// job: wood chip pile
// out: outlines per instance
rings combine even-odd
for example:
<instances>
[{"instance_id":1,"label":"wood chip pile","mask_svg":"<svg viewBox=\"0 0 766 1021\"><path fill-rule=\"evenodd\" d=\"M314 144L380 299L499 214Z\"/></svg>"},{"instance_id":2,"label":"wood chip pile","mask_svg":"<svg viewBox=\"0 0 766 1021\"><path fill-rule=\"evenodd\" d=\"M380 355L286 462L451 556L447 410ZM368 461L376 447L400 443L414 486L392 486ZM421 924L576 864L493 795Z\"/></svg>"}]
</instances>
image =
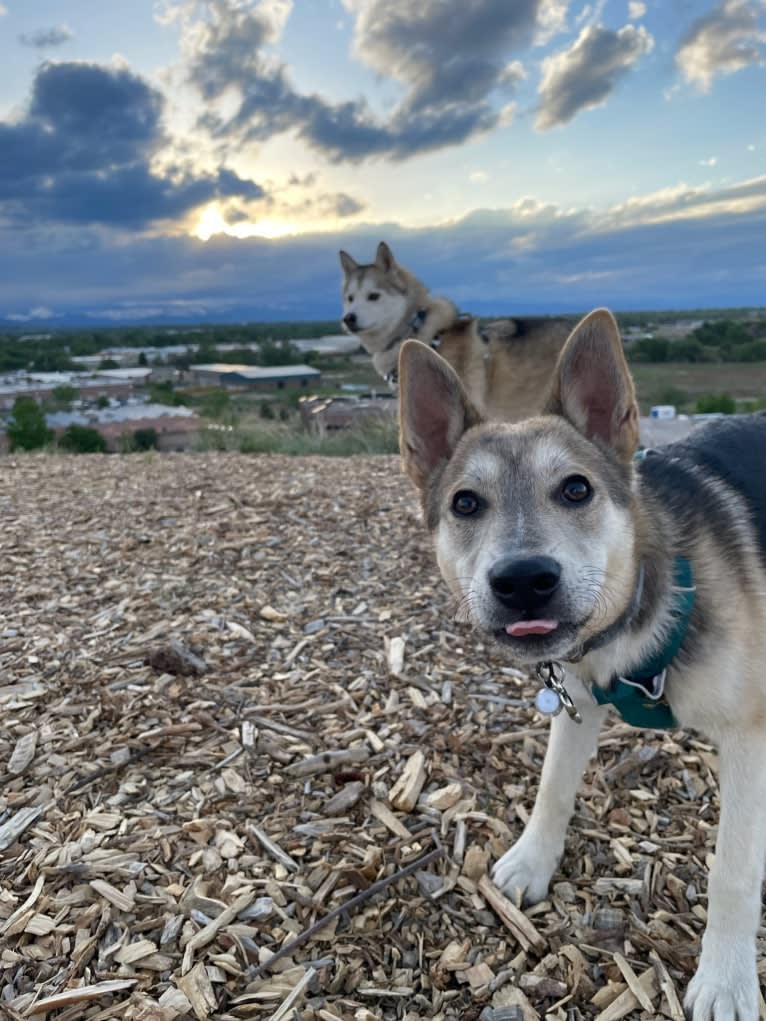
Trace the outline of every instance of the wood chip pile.
<instances>
[{"instance_id":1,"label":"wood chip pile","mask_svg":"<svg viewBox=\"0 0 766 1021\"><path fill-rule=\"evenodd\" d=\"M548 728L532 707L535 688L452 617L449 599L435 569L413 495L396 458L296 459L213 454L6 458L0 488L0 1017L76 1021L270 1018L274 1021L510 1021L682 1017L678 1000L694 968L706 907L703 870L713 847L718 808L712 748L691 736L643 735L615 723L606 733L582 789L565 857L546 902L522 912L491 884L487 869L519 834L533 804Z\"/></svg>"}]
</instances>

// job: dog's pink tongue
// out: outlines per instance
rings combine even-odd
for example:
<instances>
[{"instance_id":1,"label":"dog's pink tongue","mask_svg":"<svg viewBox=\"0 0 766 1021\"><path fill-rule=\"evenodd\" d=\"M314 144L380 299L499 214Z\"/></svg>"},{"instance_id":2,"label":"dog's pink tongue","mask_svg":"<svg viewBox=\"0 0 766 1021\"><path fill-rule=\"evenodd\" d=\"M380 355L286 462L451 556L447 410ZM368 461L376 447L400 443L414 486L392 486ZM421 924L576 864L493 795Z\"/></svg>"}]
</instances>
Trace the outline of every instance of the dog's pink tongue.
<instances>
[{"instance_id":1,"label":"dog's pink tongue","mask_svg":"<svg viewBox=\"0 0 766 1021\"><path fill-rule=\"evenodd\" d=\"M541 620L530 620L520 621L506 627L507 634L513 637L524 637L530 635L542 635L547 634L555 630L558 626L559 622L556 620L539 619Z\"/></svg>"}]
</instances>

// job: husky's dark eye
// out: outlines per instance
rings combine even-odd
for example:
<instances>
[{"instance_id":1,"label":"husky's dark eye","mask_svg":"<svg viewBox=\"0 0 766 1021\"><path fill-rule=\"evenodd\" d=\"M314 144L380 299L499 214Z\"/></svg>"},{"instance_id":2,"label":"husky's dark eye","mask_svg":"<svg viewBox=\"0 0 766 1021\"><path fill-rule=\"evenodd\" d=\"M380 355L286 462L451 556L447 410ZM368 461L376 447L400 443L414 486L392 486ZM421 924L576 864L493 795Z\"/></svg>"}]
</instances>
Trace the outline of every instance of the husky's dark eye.
<instances>
[{"instance_id":1,"label":"husky's dark eye","mask_svg":"<svg viewBox=\"0 0 766 1021\"><path fill-rule=\"evenodd\" d=\"M354 298L354 296L355 295L352 294L348 295L348 299L349 303L353 302Z\"/></svg>"},{"instance_id":2,"label":"husky's dark eye","mask_svg":"<svg viewBox=\"0 0 766 1021\"><path fill-rule=\"evenodd\" d=\"M367 299L370 301L377 301L380 297L380 293L378 292L372 292L367 295Z\"/></svg>"},{"instance_id":3,"label":"husky's dark eye","mask_svg":"<svg viewBox=\"0 0 766 1021\"><path fill-rule=\"evenodd\" d=\"M564 501L574 504L583 504L590 498L592 491L589 482L585 477L579 475L575 475L566 479L562 485L561 490L561 496Z\"/></svg>"},{"instance_id":4,"label":"husky's dark eye","mask_svg":"<svg viewBox=\"0 0 766 1021\"><path fill-rule=\"evenodd\" d=\"M462 517L474 515L480 508L480 500L473 492L465 490L466 491L460 491L453 497L452 504L452 509L455 514Z\"/></svg>"}]
</instances>

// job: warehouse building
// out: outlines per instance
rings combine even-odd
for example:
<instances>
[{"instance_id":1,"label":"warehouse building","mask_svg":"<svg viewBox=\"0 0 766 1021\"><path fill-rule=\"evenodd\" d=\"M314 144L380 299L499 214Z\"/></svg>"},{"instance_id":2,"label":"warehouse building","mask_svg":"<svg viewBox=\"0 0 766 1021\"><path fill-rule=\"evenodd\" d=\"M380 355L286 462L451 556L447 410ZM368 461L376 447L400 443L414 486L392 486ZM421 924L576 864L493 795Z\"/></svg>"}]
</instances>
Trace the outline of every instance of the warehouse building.
<instances>
[{"instance_id":1,"label":"warehouse building","mask_svg":"<svg viewBox=\"0 0 766 1021\"><path fill-rule=\"evenodd\" d=\"M266 367L219 363L192 365L189 371L190 380L193 385L222 387L229 389L268 389L305 388L320 381L321 375L319 370L303 364L295 365Z\"/></svg>"}]
</instances>

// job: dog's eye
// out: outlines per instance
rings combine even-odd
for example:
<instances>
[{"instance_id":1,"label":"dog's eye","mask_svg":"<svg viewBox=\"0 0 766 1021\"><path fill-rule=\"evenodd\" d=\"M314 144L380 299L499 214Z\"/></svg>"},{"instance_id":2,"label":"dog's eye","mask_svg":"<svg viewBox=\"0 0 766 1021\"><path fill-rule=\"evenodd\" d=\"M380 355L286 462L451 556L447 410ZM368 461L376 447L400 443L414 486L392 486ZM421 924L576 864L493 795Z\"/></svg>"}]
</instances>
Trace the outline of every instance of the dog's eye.
<instances>
[{"instance_id":1,"label":"dog's eye","mask_svg":"<svg viewBox=\"0 0 766 1021\"><path fill-rule=\"evenodd\" d=\"M480 508L480 501L478 497L470 491L459 491L453 498L452 505L452 509L455 514L462 517L470 516L478 512Z\"/></svg>"},{"instance_id":2,"label":"dog's eye","mask_svg":"<svg viewBox=\"0 0 766 1021\"><path fill-rule=\"evenodd\" d=\"M354 296L353 294L349 294L347 299L349 303L353 302L354 298Z\"/></svg>"},{"instance_id":3,"label":"dog's eye","mask_svg":"<svg viewBox=\"0 0 766 1021\"><path fill-rule=\"evenodd\" d=\"M380 293L378 292L372 292L367 295L367 299L370 301L377 301L380 297Z\"/></svg>"},{"instance_id":4,"label":"dog's eye","mask_svg":"<svg viewBox=\"0 0 766 1021\"><path fill-rule=\"evenodd\" d=\"M564 482L561 489L561 496L566 502L576 504L583 504L588 500L592 492L590 485L587 479L582 476L577 475L567 478Z\"/></svg>"}]
</instances>

